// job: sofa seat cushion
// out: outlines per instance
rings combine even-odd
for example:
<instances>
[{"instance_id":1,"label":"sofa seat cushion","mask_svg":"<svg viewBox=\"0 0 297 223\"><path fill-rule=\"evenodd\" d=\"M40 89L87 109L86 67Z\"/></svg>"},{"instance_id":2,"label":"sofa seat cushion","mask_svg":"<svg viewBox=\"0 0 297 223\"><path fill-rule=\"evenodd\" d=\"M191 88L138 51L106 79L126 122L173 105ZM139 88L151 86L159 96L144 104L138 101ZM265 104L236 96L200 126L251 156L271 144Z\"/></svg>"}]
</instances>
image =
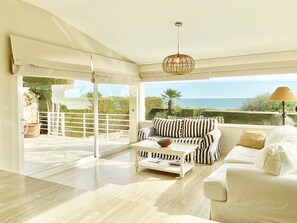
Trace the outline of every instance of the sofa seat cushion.
<instances>
[{"instance_id":1,"label":"sofa seat cushion","mask_svg":"<svg viewBox=\"0 0 297 223\"><path fill-rule=\"evenodd\" d=\"M203 181L203 188L204 196L212 200L219 201L226 201L227 199L226 178L226 173L227 169L232 168L242 168L255 169L254 165L250 164L227 163L226 163L225 163L213 172L206 178Z\"/></svg>"},{"instance_id":2,"label":"sofa seat cushion","mask_svg":"<svg viewBox=\"0 0 297 223\"><path fill-rule=\"evenodd\" d=\"M170 139L174 142L177 143L182 143L196 145L198 149L204 149L210 146L214 141L214 136L209 134L210 135L206 135L202 138L196 137L185 137L177 138L167 137ZM149 140L151 140L156 141L160 139L164 138L164 137L156 135L152 136L146 138Z\"/></svg>"},{"instance_id":3,"label":"sofa seat cushion","mask_svg":"<svg viewBox=\"0 0 297 223\"><path fill-rule=\"evenodd\" d=\"M174 142L180 143L191 144L196 145L200 145L202 143L203 139L204 138L192 137L184 137L180 138L174 139Z\"/></svg>"},{"instance_id":4,"label":"sofa seat cushion","mask_svg":"<svg viewBox=\"0 0 297 223\"><path fill-rule=\"evenodd\" d=\"M198 145L202 145L204 140L203 138L195 138L187 137L179 138L175 138L167 137L170 139L174 142L177 143L181 143L197 145L198 147ZM156 135L152 136L151 136L146 139L156 141L160 139L161 139L165 138L164 137Z\"/></svg>"},{"instance_id":5,"label":"sofa seat cushion","mask_svg":"<svg viewBox=\"0 0 297 223\"><path fill-rule=\"evenodd\" d=\"M250 164L254 164L255 158L256 156L259 152L259 150L246 147L242 146L235 146L229 153L225 158L224 161L226 163L239 163Z\"/></svg>"},{"instance_id":6,"label":"sofa seat cushion","mask_svg":"<svg viewBox=\"0 0 297 223\"><path fill-rule=\"evenodd\" d=\"M151 136L147 137L147 141L148 140L156 141L160 139L164 139L164 137L162 136L156 135ZM174 139L175 139L177 138L166 137L174 141Z\"/></svg>"}]
</instances>

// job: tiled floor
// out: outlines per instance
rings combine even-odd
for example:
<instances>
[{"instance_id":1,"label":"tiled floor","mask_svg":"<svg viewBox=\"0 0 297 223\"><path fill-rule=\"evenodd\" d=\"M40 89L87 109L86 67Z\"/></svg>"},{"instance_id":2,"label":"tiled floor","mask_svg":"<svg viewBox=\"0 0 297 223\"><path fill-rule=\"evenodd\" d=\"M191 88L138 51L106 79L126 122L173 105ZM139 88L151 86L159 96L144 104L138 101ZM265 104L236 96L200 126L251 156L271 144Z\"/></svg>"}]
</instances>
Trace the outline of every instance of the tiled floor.
<instances>
[{"instance_id":1,"label":"tiled floor","mask_svg":"<svg viewBox=\"0 0 297 223\"><path fill-rule=\"evenodd\" d=\"M94 152L93 151L94 138L85 138L87 139L80 138L68 137L56 136L40 135L39 137L33 138L24 138L24 159L25 157L24 173L28 175L58 166L71 163L86 157L93 156ZM110 141L99 141L99 148L100 154L111 150L129 144L129 138L120 138Z\"/></svg>"}]
</instances>

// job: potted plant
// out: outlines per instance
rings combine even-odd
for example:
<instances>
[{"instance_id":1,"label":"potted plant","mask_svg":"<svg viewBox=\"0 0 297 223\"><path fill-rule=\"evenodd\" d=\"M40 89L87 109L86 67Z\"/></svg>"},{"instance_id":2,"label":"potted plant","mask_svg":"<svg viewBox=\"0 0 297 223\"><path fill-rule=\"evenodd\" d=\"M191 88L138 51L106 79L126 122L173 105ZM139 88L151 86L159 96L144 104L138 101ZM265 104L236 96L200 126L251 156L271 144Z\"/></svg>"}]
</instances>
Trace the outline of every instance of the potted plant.
<instances>
[{"instance_id":1,"label":"potted plant","mask_svg":"<svg viewBox=\"0 0 297 223\"><path fill-rule=\"evenodd\" d=\"M23 98L23 105L24 103L23 111L25 119L28 123L26 127L25 125L25 129L27 130L24 135L25 138L32 138L40 136L40 133L41 123L38 122L38 96L31 91L29 90L28 89L27 93L24 93Z\"/></svg>"}]
</instances>

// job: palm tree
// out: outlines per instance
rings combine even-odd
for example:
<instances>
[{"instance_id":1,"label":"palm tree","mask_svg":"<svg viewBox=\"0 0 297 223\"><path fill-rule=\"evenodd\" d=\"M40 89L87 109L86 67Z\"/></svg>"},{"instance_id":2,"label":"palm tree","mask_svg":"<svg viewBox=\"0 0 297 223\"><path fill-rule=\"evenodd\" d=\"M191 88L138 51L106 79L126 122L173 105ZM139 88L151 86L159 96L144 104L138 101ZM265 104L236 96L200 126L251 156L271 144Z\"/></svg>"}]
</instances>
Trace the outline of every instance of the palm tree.
<instances>
[{"instance_id":1,"label":"palm tree","mask_svg":"<svg viewBox=\"0 0 297 223\"><path fill-rule=\"evenodd\" d=\"M177 99L181 97L182 96L180 91L174 90L176 89L167 88L169 89L167 89L161 93L162 97L162 98L168 105L168 115L172 115L173 109L173 103L172 99Z\"/></svg>"}]
</instances>

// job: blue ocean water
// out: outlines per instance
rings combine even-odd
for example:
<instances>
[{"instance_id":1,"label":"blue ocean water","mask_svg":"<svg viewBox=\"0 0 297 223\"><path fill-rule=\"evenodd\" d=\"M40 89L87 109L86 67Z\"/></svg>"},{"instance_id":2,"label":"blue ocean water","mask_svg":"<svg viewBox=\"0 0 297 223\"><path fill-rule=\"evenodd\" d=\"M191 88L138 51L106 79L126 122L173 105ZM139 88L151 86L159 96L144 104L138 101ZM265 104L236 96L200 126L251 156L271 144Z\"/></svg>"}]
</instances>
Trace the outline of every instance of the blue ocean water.
<instances>
[{"instance_id":1,"label":"blue ocean water","mask_svg":"<svg viewBox=\"0 0 297 223\"><path fill-rule=\"evenodd\" d=\"M173 101L175 106L176 105L181 107L198 108L217 109L236 109L240 107L243 103L247 101L248 98L181 98L179 99L174 99Z\"/></svg>"}]
</instances>

